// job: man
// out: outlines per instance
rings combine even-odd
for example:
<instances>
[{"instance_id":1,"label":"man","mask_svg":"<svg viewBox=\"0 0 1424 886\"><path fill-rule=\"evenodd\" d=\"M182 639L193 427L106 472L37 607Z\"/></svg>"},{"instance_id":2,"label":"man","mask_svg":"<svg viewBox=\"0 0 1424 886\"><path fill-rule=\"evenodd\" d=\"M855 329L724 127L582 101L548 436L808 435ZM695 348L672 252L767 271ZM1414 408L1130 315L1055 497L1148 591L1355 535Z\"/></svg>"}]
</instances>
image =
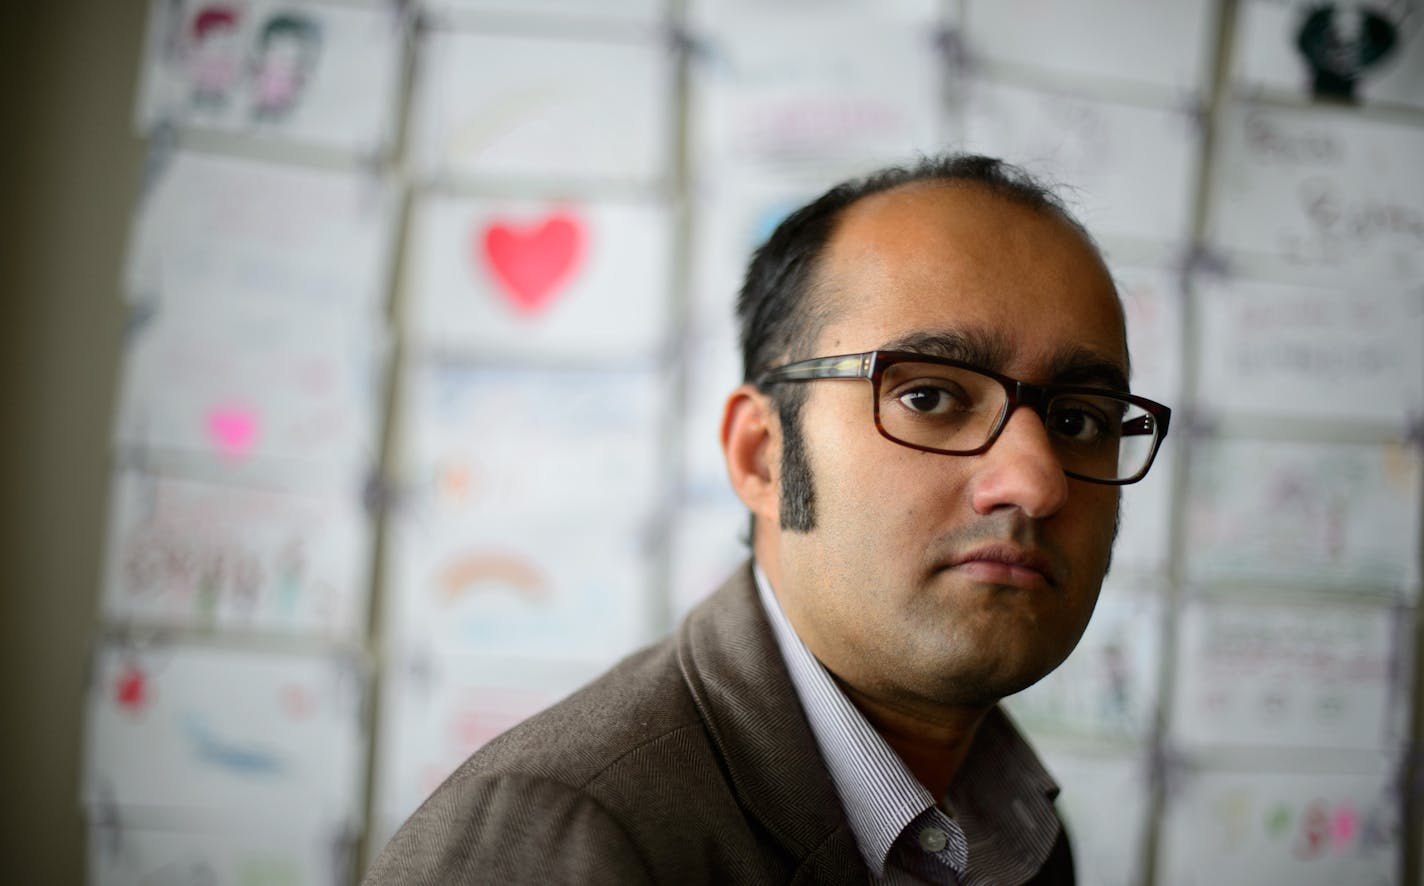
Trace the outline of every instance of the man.
<instances>
[{"instance_id":1,"label":"man","mask_svg":"<svg viewBox=\"0 0 1424 886\"><path fill-rule=\"evenodd\" d=\"M1073 875L1067 839L1051 804L1057 789L996 704L1053 670L1075 646L1094 608L1115 533L1119 484L1141 478L1167 429L1168 409L1126 393L1128 365L1123 315L1112 281L1092 241L1052 197L1016 170L985 158L961 156L893 170L834 189L785 220L754 258L740 300L746 382L727 401L721 435L732 487L753 514L753 559L658 646L632 656L599 680L478 751L423 805L376 861L367 882L952 883L1070 883Z\"/></svg>"}]
</instances>

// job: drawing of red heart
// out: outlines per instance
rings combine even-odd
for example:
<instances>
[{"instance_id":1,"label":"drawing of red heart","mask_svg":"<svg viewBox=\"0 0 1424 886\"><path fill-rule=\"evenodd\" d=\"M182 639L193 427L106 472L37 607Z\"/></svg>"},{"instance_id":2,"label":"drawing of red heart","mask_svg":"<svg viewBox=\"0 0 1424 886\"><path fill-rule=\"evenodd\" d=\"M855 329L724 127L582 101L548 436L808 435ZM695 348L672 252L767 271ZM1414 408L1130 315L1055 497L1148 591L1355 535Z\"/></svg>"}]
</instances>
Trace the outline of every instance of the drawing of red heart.
<instances>
[{"instance_id":1,"label":"drawing of red heart","mask_svg":"<svg viewBox=\"0 0 1424 886\"><path fill-rule=\"evenodd\" d=\"M544 311L577 268L582 258L585 236L583 222L571 215L558 213L532 225L518 226L498 221L493 222L484 229L478 245L485 260L504 293L519 312L530 315Z\"/></svg>"}]
</instances>

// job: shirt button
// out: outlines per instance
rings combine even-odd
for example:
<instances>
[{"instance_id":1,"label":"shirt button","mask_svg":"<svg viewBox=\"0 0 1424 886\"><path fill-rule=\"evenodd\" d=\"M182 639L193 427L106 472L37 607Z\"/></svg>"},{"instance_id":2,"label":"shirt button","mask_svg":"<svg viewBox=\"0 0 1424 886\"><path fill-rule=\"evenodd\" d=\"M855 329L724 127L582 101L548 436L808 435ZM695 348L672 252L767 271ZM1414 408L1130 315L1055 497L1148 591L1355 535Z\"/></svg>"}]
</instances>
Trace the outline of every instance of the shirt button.
<instances>
[{"instance_id":1,"label":"shirt button","mask_svg":"<svg viewBox=\"0 0 1424 886\"><path fill-rule=\"evenodd\" d=\"M923 829L919 832L918 839L920 847L928 852L938 852L944 849L948 843L948 836L942 829L930 826Z\"/></svg>"}]
</instances>

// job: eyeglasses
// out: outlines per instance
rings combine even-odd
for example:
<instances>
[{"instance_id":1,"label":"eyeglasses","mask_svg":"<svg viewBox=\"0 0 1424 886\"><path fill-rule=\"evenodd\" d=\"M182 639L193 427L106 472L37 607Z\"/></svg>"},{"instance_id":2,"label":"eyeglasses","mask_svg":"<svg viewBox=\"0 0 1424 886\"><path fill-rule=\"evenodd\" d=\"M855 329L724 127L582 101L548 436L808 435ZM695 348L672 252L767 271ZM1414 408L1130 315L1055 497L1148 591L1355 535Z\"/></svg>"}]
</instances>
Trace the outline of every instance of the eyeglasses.
<instances>
[{"instance_id":1,"label":"eyeglasses","mask_svg":"<svg viewBox=\"0 0 1424 886\"><path fill-rule=\"evenodd\" d=\"M867 379L871 381L875 426L885 438L914 449L953 455L977 455L991 448L1017 406L1030 406L1043 420L1052 447L1067 477L1115 486L1133 483L1144 478L1169 427L1171 408L1148 399L1100 387L1061 385L1034 385L951 359L903 351L878 350L863 353L817 358L774 367L757 379L757 386L824 379Z\"/></svg>"}]
</instances>

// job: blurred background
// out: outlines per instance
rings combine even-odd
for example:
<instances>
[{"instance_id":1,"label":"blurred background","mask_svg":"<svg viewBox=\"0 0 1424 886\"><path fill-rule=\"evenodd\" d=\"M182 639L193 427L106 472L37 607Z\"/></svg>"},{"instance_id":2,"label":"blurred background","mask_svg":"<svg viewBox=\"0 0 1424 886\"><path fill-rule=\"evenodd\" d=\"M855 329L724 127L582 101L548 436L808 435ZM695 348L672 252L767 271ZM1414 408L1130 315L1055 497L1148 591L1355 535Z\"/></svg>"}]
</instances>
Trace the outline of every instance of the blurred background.
<instances>
[{"instance_id":1,"label":"blurred background","mask_svg":"<svg viewBox=\"0 0 1424 886\"><path fill-rule=\"evenodd\" d=\"M616 0L174 0L89 4L65 0L4 10L4 265L0 688L4 855L14 883L350 884L424 795L479 744L661 635L744 558L745 515L724 481L715 435L723 395L740 380L731 307L748 254L787 211L843 177L949 148L1014 160L1054 182L1103 246L1128 310L1136 391L1174 406L1173 431L1149 479L1127 491L1115 562L1087 636L1062 669L1007 703L1065 789L1061 799L1084 884L1424 884L1418 657L1424 442L1424 9L1418 0L1328 4L1290 0Z\"/></svg>"}]
</instances>

